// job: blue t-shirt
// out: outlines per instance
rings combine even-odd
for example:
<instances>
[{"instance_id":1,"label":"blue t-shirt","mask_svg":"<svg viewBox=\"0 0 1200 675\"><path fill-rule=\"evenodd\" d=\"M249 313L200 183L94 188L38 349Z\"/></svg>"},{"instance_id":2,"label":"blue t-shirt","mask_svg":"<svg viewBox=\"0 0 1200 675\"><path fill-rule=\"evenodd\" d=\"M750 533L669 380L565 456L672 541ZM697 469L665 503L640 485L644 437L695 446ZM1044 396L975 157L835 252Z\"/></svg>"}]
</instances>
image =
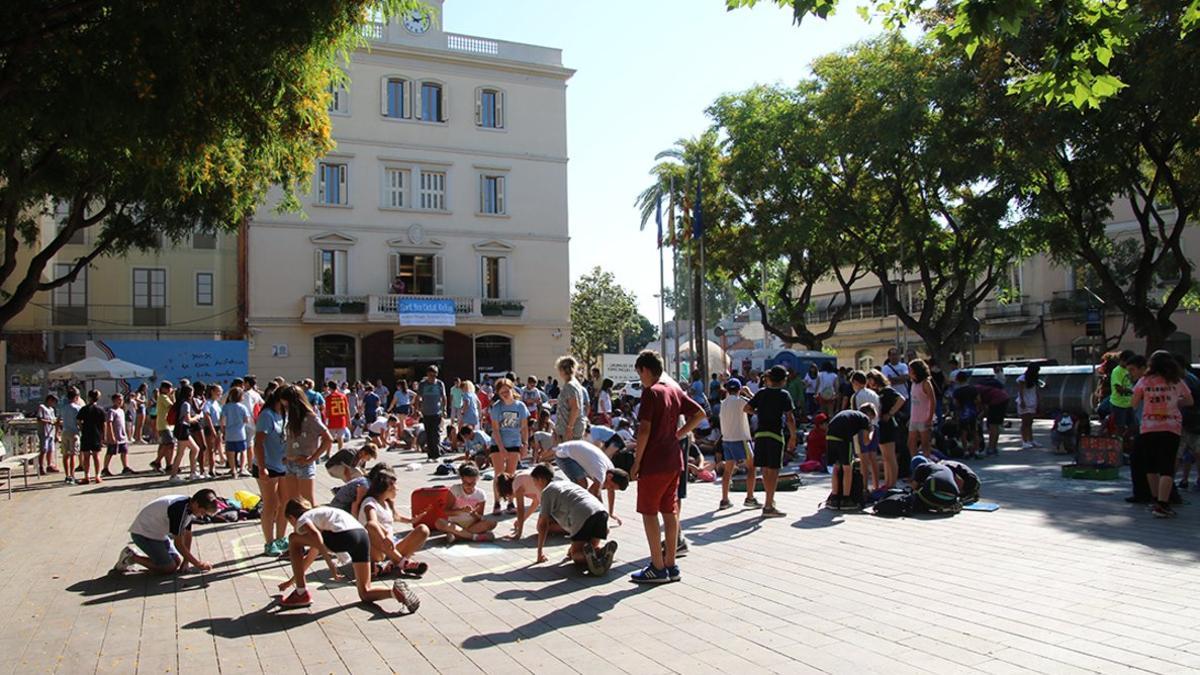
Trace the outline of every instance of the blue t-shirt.
<instances>
[{"instance_id":1,"label":"blue t-shirt","mask_svg":"<svg viewBox=\"0 0 1200 675\"><path fill-rule=\"evenodd\" d=\"M245 405L239 402L227 402L221 409L220 416L225 422L225 438L227 442L246 441L246 424L251 415Z\"/></svg>"},{"instance_id":2,"label":"blue t-shirt","mask_svg":"<svg viewBox=\"0 0 1200 675\"><path fill-rule=\"evenodd\" d=\"M257 432L265 434L264 447L264 458L265 468L277 472L286 471L283 462L286 451L285 432L285 419L283 415L270 408L263 408L256 422Z\"/></svg>"},{"instance_id":3,"label":"blue t-shirt","mask_svg":"<svg viewBox=\"0 0 1200 675\"><path fill-rule=\"evenodd\" d=\"M380 397L373 391L364 394L363 400L364 416L367 424L374 422L378 415L378 410L380 403Z\"/></svg>"},{"instance_id":4,"label":"blue t-shirt","mask_svg":"<svg viewBox=\"0 0 1200 675\"><path fill-rule=\"evenodd\" d=\"M529 415L528 409L522 401L515 401L510 404L499 402L492 406L492 419L499 425L502 445L506 448L517 448L521 446L521 431Z\"/></svg>"},{"instance_id":5,"label":"blue t-shirt","mask_svg":"<svg viewBox=\"0 0 1200 675\"><path fill-rule=\"evenodd\" d=\"M308 402L313 408L314 410L325 405L324 397L320 393L315 390L309 390L305 392Z\"/></svg>"},{"instance_id":6,"label":"blue t-shirt","mask_svg":"<svg viewBox=\"0 0 1200 675\"><path fill-rule=\"evenodd\" d=\"M476 429L472 436L463 441L464 447L466 454L471 455L482 453L486 453L492 444L492 438L487 434L480 430Z\"/></svg>"},{"instance_id":7,"label":"blue t-shirt","mask_svg":"<svg viewBox=\"0 0 1200 675\"><path fill-rule=\"evenodd\" d=\"M602 425L592 425L590 432L591 439L594 443L603 447L616 433L615 429Z\"/></svg>"},{"instance_id":8,"label":"blue t-shirt","mask_svg":"<svg viewBox=\"0 0 1200 675\"><path fill-rule=\"evenodd\" d=\"M478 426L480 417L479 402L477 395L473 394L467 395L463 394L462 423L473 426Z\"/></svg>"},{"instance_id":9,"label":"blue t-shirt","mask_svg":"<svg viewBox=\"0 0 1200 675\"><path fill-rule=\"evenodd\" d=\"M77 416L79 411L84 405L80 402L71 403L64 404L59 413L60 418L62 422L62 431L66 434L74 435L79 433L77 422Z\"/></svg>"}]
</instances>

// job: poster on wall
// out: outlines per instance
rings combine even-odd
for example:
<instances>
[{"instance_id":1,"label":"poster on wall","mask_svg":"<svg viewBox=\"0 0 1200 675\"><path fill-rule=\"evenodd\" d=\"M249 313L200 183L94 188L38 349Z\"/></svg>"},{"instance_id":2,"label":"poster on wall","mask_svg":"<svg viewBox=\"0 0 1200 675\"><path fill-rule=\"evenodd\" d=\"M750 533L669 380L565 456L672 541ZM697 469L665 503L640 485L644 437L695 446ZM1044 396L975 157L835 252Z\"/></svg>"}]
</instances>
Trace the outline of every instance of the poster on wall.
<instances>
[{"instance_id":1,"label":"poster on wall","mask_svg":"<svg viewBox=\"0 0 1200 675\"><path fill-rule=\"evenodd\" d=\"M152 382L166 380L177 384L180 378L187 378L193 382L216 383L227 389L231 381L248 373L248 346L245 340L161 340L127 341L105 340L87 343L87 356L94 356L107 359L118 358L153 369L155 373Z\"/></svg>"},{"instance_id":2,"label":"poster on wall","mask_svg":"<svg viewBox=\"0 0 1200 675\"><path fill-rule=\"evenodd\" d=\"M348 369L345 367L326 367L323 372L324 382L334 381L335 382L340 383L348 381Z\"/></svg>"},{"instance_id":3,"label":"poster on wall","mask_svg":"<svg viewBox=\"0 0 1200 675\"><path fill-rule=\"evenodd\" d=\"M626 381L637 381L639 377L634 366L638 355L618 354L603 354L602 359L602 376L607 379L611 379L615 383Z\"/></svg>"}]
</instances>

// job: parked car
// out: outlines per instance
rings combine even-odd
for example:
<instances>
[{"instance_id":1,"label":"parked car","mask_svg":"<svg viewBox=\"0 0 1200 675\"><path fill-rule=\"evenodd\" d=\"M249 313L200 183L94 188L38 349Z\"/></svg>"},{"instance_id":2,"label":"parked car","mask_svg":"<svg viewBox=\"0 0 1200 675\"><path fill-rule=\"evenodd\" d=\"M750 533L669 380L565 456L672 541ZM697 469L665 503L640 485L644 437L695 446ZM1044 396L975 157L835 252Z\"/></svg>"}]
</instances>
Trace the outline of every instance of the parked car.
<instances>
[{"instance_id":1,"label":"parked car","mask_svg":"<svg viewBox=\"0 0 1200 675\"><path fill-rule=\"evenodd\" d=\"M636 399L640 399L642 391L642 386L641 381L633 380L615 384L613 388L613 392L618 398L622 398L626 397Z\"/></svg>"}]
</instances>

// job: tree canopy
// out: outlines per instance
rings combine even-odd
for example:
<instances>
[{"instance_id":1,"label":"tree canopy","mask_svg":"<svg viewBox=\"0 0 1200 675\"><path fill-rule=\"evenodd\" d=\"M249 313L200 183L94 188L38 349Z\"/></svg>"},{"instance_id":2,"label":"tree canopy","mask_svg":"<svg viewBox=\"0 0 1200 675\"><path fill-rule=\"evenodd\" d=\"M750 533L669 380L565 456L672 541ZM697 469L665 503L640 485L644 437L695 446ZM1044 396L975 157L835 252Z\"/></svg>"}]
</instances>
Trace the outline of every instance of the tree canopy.
<instances>
[{"instance_id":1,"label":"tree canopy","mask_svg":"<svg viewBox=\"0 0 1200 675\"><path fill-rule=\"evenodd\" d=\"M623 331L629 331L637 326L636 296L618 284L613 275L597 266L577 280L571 298L571 351L589 371L609 345L615 345Z\"/></svg>"},{"instance_id":2,"label":"tree canopy","mask_svg":"<svg viewBox=\"0 0 1200 675\"><path fill-rule=\"evenodd\" d=\"M4 230L3 258L0 262L0 329L36 294L72 281L95 258L180 239L195 230L235 230L275 186L283 190L283 208L297 207L296 193L306 187L316 158L331 149L328 88L342 75L337 62L361 41L358 30L373 10L388 15L429 9L415 0L318 0L300 3L266 0L259 2L156 3L137 0L57 3L16 0L0 4L0 117L0 209ZM91 231L89 250L64 277L45 278L47 263L81 230ZM43 237L40 220L57 212L57 231Z\"/></svg>"},{"instance_id":3,"label":"tree canopy","mask_svg":"<svg viewBox=\"0 0 1200 675\"><path fill-rule=\"evenodd\" d=\"M970 58L982 47L1004 52L1009 90L1028 97L1074 107L1096 107L1133 82L1113 67L1114 57L1129 53L1143 31L1152 27L1169 31L1175 36L1189 36L1200 22L1200 0L1147 0L1140 2L1101 0L948 0L932 7L921 0L869 0L856 5L864 16L880 16L888 27L897 28L915 22L925 22L934 38L958 48ZM773 0L778 6L791 8L797 25L809 17L826 18L848 2L836 0ZM1032 28L1044 36L1034 51L1007 53L1006 46ZM753 6L761 0L726 0L727 9ZM1160 23L1166 8L1171 8L1169 25Z\"/></svg>"}]
</instances>

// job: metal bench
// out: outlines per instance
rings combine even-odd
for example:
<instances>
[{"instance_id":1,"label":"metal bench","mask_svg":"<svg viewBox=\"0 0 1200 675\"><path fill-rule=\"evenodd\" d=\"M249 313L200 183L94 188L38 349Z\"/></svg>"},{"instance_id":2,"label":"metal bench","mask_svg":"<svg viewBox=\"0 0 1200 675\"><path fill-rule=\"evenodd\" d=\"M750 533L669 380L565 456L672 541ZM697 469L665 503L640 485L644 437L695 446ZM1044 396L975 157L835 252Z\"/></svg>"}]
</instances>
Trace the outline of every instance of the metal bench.
<instances>
[{"instance_id":1,"label":"metal bench","mask_svg":"<svg viewBox=\"0 0 1200 675\"><path fill-rule=\"evenodd\" d=\"M28 489L28 482L29 468L30 464L37 460L39 453L35 452L6 457L0 461L0 478L5 480L5 486L7 490L7 498L11 501L13 476L12 475L13 469L20 467L22 470L22 476L24 488Z\"/></svg>"}]
</instances>

